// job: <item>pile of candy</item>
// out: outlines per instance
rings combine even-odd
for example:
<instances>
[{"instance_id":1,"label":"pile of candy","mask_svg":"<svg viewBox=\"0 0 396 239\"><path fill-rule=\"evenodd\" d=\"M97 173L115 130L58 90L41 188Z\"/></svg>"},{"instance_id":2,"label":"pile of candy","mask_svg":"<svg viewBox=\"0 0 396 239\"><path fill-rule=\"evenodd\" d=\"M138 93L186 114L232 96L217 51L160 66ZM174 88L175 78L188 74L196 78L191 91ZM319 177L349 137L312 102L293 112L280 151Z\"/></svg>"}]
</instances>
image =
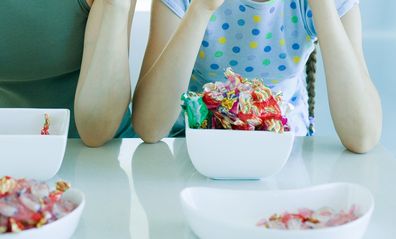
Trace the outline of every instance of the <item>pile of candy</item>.
<instances>
[{"instance_id":1,"label":"pile of candy","mask_svg":"<svg viewBox=\"0 0 396 239\"><path fill-rule=\"evenodd\" d=\"M5 233L13 233L33 228L37 228L57 220L74 210L77 206L72 202L62 199L62 194L71 187L69 184L63 181L56 182L56 190L51 191L46 183L42 183L34 180L20 179L15 179L7 176L0 179L0 234Z\"/></svg>"},{"instance_id":2,"label":"pile of candy","mask_svg":"<svg viewBox=\"0 0 396 239\"><path fill-rule=\"evenodd\" d=\"M190 128L217 129L252 130L263 130L281 133L289 130L286 117L283 116L281 110L282 98L280 93L276 94L272 93L271 89L264 85L263 81L258 79L249 80L233 72L231 68L227 68L225 72L226 82L222 82L208 83L203 86L203 93L188 92L182 95L182 99L184 102L183 108L187 115Z\"/></svg>"},{"instance_id":3,"label":"pile of candy","mask_svg":"<svg viewBox=\"0 0 396 239\"><path fill-rule=\"evenodd\" d=\"M49 135L49 128L50 124L49 115L46 113L45 112L44 119L44 124L42 129L41 130L41 135Z\"/></svg>"},{"instance_id":4,"label":"pile of candy","mask_svg":"<svg viewBox=\"0 0 396 239\"><path fill-rule=\"evenodd\" d=\"M280 215L276 214L273 215L267 219L260 220L257 224L258 227L264 227L269 229L292 230L316 229L328 227L332 227L346 224L353 221L357 219L361 216L356 207L357 206L352 206L350 210L346 212L342 210L337 213L334 209L328 208L322 208L316 211L308 209L299 209L297 213L288 213L286 212Z\"/></svg>"}]
</instances>

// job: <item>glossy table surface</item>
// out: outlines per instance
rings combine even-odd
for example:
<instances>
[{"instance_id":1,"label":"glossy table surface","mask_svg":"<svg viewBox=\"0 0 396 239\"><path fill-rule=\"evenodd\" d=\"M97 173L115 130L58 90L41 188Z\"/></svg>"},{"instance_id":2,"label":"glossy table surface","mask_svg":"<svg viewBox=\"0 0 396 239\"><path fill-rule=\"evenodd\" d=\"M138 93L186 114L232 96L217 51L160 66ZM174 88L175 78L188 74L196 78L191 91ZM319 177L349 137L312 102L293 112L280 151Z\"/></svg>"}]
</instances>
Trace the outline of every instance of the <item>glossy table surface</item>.
<instances>
[{"instance_id":1,"label":"glossy table surface","mask_svg":"<svg viewBox=\"0 0 396 239\"><path fill-rule=\"evenodd\" d=\"M102 148L94 149L85 147L79 140L69 139L64 161L60 171L55 179L61 178L70 181L72 185L85 193L87 202L80 224L73 238L80 239L104 239L113 238L118 239L135 238L139 239L154 238L163 239L196 238L189 228L183 216L179 199L179 192L187 187L194 186L254 190L283 189L307 187L332 182L351 182L363 185L370 189L375 198L376 208L364 239L392 239L396 233L396 225L395 221L396 207L396 160L389 151L380 145L368 154L358 155L347 152L335 138L318 137L310 138L304 137L296 139L292 154L285 168L276 176L260 181L222 181L208 179L196 172L189 159L185 139L166 139L159 143L151 145L144 144L138 139L124 139L114 140Z\"/></svg>"}]
</instances>

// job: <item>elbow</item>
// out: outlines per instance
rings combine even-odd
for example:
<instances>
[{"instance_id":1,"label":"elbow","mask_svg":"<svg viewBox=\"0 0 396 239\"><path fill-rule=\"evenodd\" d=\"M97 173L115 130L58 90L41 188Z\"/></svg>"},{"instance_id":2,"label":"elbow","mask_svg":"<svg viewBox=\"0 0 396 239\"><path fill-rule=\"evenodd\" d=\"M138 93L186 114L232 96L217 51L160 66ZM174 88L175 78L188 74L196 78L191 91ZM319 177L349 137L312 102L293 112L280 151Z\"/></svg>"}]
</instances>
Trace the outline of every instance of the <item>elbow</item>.
<instances>
[{"instance_id":1,"label":"elbow","mask_svg":"<svg viewBox=\"0 0 396 239\"><path fill-rule=\"evenodd\" d=\"M378 127L380 128L369 130L363 130L350 139L342 140L343 145L350 151L354 153L360 154L364 154L369 152L370 151L379 143L381 136L381 127Z\"/></svg>"},{"instance_id":2,"label":"elbow","mask_svg":"<svg viewBox=\"0 0 396 239\"><path fill-rule=\"evenodd\" d=\"M155 127L151 127L149 126L150 124L145 122L141 119L136 118L138 117L132 116L132 122L133 128L134 130L145 143L149 144L153 144L157 143L162 140L163 137Z\"/></svg>"},{"instance_id":3,"label":"elbow","mask_svg":"<svg viewBox=\"0 0 396 239\"><path fill-rule=\"evenodd\" d=\"M84 136L80 136L83 143L88 147L93 148L97 148L102 146L108 142L111 138L109 139L101 137Z\"/></svg>"},{"instance_id":4,"label":"elbow","mask_svg":"<svg viewBox=\"0 0 396 239\"><path fill-rule=\"evenodd\" d=\"M92 122L88 124L84 124L76 120L76 124L78 132L83 143L88 147L95 148L100 147L107 143L108 141L112 140L117 128L114 129L113 127L108 127L108 124L102 125L104 124L96 124Z\"/></svg>"},{"instance_id":5,"label":"elbow","mask_svg":"<svg viewBox=\"0 0 396 239\"><path fill-rule=\"evenodd\" d=\"M344 129L344 132L339 136L343 135L340 138L344 146L350 151L354 153L361 154L367 153L373 149L380 141L382 133L383 116L382 111L381 103L378 97L378 102L372 110L367 110L362 114L355 114L359 117L354 118L350 123L347 130ZM366 111L372 112L371 114L367 114Z\"/></svg>"}]
</instances>

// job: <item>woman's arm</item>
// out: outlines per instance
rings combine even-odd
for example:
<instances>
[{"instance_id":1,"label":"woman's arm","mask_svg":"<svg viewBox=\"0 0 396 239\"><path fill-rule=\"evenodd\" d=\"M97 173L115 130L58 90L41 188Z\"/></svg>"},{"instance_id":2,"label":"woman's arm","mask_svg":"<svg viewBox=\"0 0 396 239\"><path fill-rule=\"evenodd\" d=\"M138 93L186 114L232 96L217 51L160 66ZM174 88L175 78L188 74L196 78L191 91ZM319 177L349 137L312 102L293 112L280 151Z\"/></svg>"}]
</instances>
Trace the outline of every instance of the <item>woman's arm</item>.
<instances>
[{"instance_id":1,"label":"woman's arm","mask_svg":"<svg viewBox=\"0 0 396 239\"><path fill-rule=\"evenodd\" d=\"M145 142L152 143L159 141L168 134L180 113L180 95L187 90L192 72L199 49L209 20L214 11L223 3L223 0L194 0L191 4L182 21L174 14L159 0L153 0L152 6L151 25L149 40L141 73L134 95L133 106L133 126L135 130Z\"/></svg>"},{"instance_id":2,"label":"woman's arm","mask_svg":"<svg viewBox=\"0 0 396 239\"><path fill-rule=\"evenodd\" d=\"M84 50L81 71L75 98L75 116L77 128L82 140L86 145L94 147L102 145L112 138L116 132L130 102L130 81L128 57L129 45L129 30L131 15L134 11L136 0L95 0L92 5L87 24L85 36Z\"/></svg>"},{"instance_id":3,"label":"woman's arm","mask_svg":"<svg viewBox=\"0 0 396 239\"><path fill-rule=\"evenodd\" d=\"M315 24L325 67L326 78L329 101L331 113L336 130L344 146L350 150L357 153L363 153L368 151L374 147L379 141L381 135L382 125L382 110L380 98L377 91L370 78L364 58L362 46L362 36L360 10L358 6L353 7L340 21L334 1L330 1L308 0L313 11Z\"/></svg>"}]
</instances>

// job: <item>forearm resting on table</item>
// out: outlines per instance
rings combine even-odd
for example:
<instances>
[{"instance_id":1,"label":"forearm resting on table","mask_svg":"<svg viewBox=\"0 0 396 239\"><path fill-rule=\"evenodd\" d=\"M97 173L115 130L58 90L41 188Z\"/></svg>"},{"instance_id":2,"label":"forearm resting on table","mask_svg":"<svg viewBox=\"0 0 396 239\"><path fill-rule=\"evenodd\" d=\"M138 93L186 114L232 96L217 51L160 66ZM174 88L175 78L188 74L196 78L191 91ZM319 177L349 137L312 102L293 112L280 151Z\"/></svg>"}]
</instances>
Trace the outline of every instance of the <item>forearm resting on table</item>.
<instances>
[{"instance_id":1,"label":"forearm resting on table","mask_svg":"<svg viewBox=\"0 0 396 239\"><path fill-rule=\"evenodd\" d=\"M81 138L86 145L94 147L102 145L112 139L117 130L129 104L131 95L130 88L128 54L128 31L130 9L133 9L135 1L133 1L133 8L130 7L131 2L118 5L110 3L104 0L96 0L91 9L86 29L84 49L81 71L76 93L75 102L75 116L77 128Z\"/></svg>"},{"instance_id":2,"label":"forearm resting on table","mask_svg":"<svg viewBox=\"0 0 396 239\"><path fill-rule=\"evenodd\" d=\"M210 11L197 11L192 4L175 33L162 52L151 67L146 72L142 71L141 76L137 85L134 97L133 108L133 126L135 130L146 143L154 143L160 140L168 134L180 113L180 97L188 88L191 75L202 39L208 22L211 15Z\"/></svg>"},{"instance_id":3,"label":"forearm resting on table","mask_svg":"<svg viewBox=\"0 0 396 239\"><path fill-rule=\"evenodd\" d=\"M370 78L363 55L361 44L361 30L348 34L338 15L333 1L324 1L310 0L310 4L313 12L325 68L327 87L331 113L336 130L344 146L350 150L357 153L363 153L368 151L374 147L380 139L382 127L382 111L380 99L377 91ZM356 27L360 27L360 15L358 9L356 8L349 13L357 15L348 18L349 23ZM358 31L359 40L351 41L357 37L353 35Z\"/></svg>"}]
</instances>

